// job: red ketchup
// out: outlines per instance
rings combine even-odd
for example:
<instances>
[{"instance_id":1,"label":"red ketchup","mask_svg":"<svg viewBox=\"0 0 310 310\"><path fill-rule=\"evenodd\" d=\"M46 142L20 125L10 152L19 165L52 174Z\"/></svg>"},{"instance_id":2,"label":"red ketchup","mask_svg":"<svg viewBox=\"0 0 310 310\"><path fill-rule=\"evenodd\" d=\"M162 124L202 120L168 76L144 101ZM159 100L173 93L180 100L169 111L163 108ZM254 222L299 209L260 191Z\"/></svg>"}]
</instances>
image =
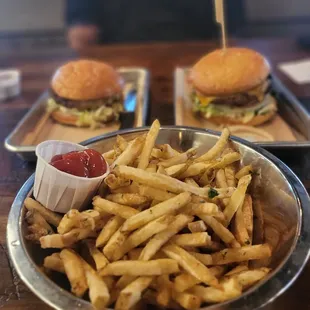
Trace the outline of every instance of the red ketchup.
<instances>
[{"instance_id":1,"label":"red ketchup","mask_svg":"<svg viewBox=\"0 0 310 310\"><path fill-rule=\"evenodd\" d=\"M50 164L59 170L67 173L73 175L81 177L92 178L97 177L103 175L107 171L107 167L106 163L104 159L100 153L92 149L86 149L83 151L73 151L66 154L56 155L52 157Z\"/></svg>"}]
</instances>

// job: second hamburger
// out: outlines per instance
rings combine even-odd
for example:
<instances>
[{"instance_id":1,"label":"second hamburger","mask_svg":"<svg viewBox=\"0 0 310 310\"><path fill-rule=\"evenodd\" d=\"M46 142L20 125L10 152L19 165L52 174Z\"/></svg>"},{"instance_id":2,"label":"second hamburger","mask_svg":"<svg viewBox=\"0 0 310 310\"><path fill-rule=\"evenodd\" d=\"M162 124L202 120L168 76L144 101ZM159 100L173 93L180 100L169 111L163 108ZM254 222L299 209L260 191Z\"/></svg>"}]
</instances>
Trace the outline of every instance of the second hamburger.
<instances>
[{"instance_id":1,"label":"second hamburger","mask_svg":"<svg viewBox=\"0 0 310 310\"><path fill-rule=\"evenodd\" d=\"M216 50L208 54L202 58L193 66L190 76L190 80L193 89L192 98L194 106L193 110L198 113L203 117L218 124L227 124L260 125L273 117L277 110L277 105L275 100L270 94L270 66L264 57L256 51L245 48L229 48L225 50Z\"/></svg>"}]
</instances>

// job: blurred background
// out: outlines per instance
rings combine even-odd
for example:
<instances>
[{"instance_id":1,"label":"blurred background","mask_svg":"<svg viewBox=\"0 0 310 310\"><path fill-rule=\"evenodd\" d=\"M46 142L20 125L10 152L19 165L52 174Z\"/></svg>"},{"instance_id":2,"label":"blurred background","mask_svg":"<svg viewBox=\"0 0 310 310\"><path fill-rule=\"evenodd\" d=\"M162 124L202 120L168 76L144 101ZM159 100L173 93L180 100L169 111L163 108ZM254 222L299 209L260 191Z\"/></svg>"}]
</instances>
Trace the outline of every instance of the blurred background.
<instances>
[{"instance_id":1,"label":"blurred background","mask_svg":"<svg viewBox=\"0 0 310 310\"><path fill-rule=\"evenodd\" d=\"M66 0L60 0L46 1L38 0L0 0L0 52L6 52L12 49L16 50L19 46L28 47L53 46L53 48L61 48L66 46ZM238 15L244 24L233 34L239 37L260 37L285 36L296 37L310 33L310 0L242 0L242 13L239 6L234 13L230 8L230 14ZM90 5L95 0L89 0ZM237 0L227 0L231 3ZM135 1L131 2L134 6Z\"/></svg>"}]
</instances>

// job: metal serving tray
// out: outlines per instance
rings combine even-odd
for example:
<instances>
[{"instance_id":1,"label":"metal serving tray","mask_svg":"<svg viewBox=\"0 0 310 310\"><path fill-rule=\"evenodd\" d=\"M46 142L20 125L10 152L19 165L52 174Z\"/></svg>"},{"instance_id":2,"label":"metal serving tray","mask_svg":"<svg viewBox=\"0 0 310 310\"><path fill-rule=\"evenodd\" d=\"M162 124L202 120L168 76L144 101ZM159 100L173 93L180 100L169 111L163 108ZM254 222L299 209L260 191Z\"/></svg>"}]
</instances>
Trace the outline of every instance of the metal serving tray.
<instances>
[{"instance_id":1,"label":"metal serving tray","mask_svg":"<svg viewBox=\"0 0 310 310\"><path fill-rule=\"evenodd\" d=\"M287 226L288 232L281 235L281 243L274 251L270 265L273 269L266 279L247 291L241 297L231 301L203 308L210 310L254 310L272 301L285 291L294 281L303 269L309 257L310 239L310 228L309 224L310 218L309 197L301 182L291 170L277 158L265 150L238 138L233 138L234 145L242 155L242 163L246 165L250 163L261 172L253 176L253 198L260 197L263 201L264 212L281 220L271 224L280 231L279 222ZM31 195L34 182L34 175L28 179L15 198L9 216L7 228L7 242L10 256L19 275L29 288L40 298L55 309L93 309L89 302L78 298L69 293L70 288L65 277L60 275L51 279L44 275L40 269L44 256L52 254L50 249L44 250L25 239L24 201L27 196ZM186 127L171 127L161 127L157 141L158 144L169 143L173 147L184 151L192 147L199 147L199 152L205 152L217 141L219 134L212 131ZM91 139L83 144L102 152L106 152L114 146L117 134L121 135L127 140L132 139L146 132L147 128L139 128L111 133Z\"/></svg>"},{"instance_id":2,"label":"metal serving tray","mask_svg":"<svg viewBox=\"0 0 310 310\"><path fill-rule=\"evenodd\" d=\"M298 148L306 149L304 148L310 149L310 115L298 100L281 82L274 74L271 79L272 83L272 93L278 103L278 116L266 125L261 126L263 129L272 134L283 135L283 129L290 132L288 139L276 139L272 142L256 142L254 143L271 151L280 150L286 150ZM195 117L191 109L192 105L190 101L189 94L190 89L187 80L189 69L181 67L176 69L174 75L174 90L175 124L181 126L192 126L202 128L207 128L215 130L221 130L217 126L201 118Z\"/></svg>"},{"instance_id":3,"label":"metal serving tray","mask_svg":"<svg viewBox=\"0 0 310 310\"><path fill-rule=\"evenodd\" d=\"M35 148L37 144L48 139L65 140L78 143L93 137L121 129L119 122L108 123L106 127L93 130L86 128L79 128L57 124L50 119L46 113L46 102L49 96L47 91L41 95L41 96L5 140L5 146L9 151L14 152L24 159L30 161L36 160L35 153ZM134 120L129 127L140 127L146 125L148 108L149 78L149 73L146 69L138 67L122 67L117 70L124 78L127 88L130 87L136 91L136 103Z\"/></svg>"}]
</instances>

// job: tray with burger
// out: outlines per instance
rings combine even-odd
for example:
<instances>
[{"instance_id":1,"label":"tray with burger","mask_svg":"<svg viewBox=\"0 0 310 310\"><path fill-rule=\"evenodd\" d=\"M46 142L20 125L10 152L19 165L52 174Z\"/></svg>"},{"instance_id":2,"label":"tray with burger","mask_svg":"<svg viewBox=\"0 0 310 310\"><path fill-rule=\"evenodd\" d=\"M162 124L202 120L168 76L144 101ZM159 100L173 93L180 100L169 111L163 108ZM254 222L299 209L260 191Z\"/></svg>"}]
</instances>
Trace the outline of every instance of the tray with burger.
<instances>
[{"instance_id":1,"label":"tray with burger","mask_svg":"<svg viewBox=\"0 0 310 310\"><path fill-rule=\"evenodd\" d=\"M116 69L102 62L89 60L79 60L69 62L60 67L55 73L51 80L50 90L45 91L6 139L5 146L8 150L16 153L26 160L35 160L35 149L38 144L46 140L63 140L78 143L95 136L121 129L146 126L148 102L149 74L146 69L138 67L125 67Z\"/></svg>"},{"instance_id":2,"label":"tray with burger","mask_svg":"<svg viewBox=\"0 0 310 310\"><path fill-rule=\"evenodd\" d=\"M220 130L224 127L229 127L230 131L235 135L268 148L310 147L310 116L297 99L271 72L270 65L264 56L253 50L246 48L228 48L224 50L216 50L204 56L191 68L176 68L175 73L175 121L177 125L196 127L216 130Z\"/></svg>"}]
</instances>

